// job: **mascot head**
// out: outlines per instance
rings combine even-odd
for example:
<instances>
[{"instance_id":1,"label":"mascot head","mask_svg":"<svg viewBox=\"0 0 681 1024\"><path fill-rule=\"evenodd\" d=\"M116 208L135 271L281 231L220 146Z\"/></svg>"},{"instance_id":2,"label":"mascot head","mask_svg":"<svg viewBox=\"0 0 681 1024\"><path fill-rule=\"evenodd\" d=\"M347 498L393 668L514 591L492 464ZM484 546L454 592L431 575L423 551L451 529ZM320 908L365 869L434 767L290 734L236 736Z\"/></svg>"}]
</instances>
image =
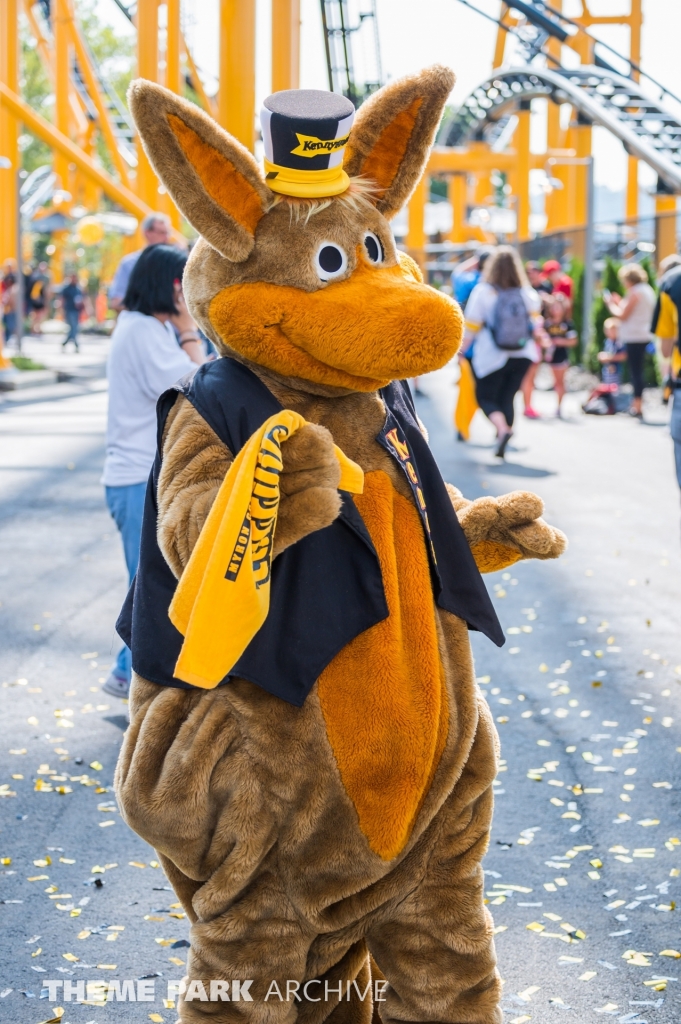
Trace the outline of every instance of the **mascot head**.
<instances>
[{"instance_id":1,"label":"mascot head","mask_svg":"<svg viewBox=\"0 0 681 1024\"><path fill-rule=\"evenodd\" d=\"M378 90L356 113L345 97L321 91L293 90L269 96L261 116L265 156L264 173L247 150L194 105L143 79L131 84L130 107L150 162L181 212L201 236L185 270L184 286L190 311L219 350L324 394L375 390L396 379L425 373L443 366L457 350L463 329L460 309L450 299L424 284L416 263L397 250L388 222L404 205L421 177L454 77L450 69L434 67Z\"/></svg>"}]
</instances>

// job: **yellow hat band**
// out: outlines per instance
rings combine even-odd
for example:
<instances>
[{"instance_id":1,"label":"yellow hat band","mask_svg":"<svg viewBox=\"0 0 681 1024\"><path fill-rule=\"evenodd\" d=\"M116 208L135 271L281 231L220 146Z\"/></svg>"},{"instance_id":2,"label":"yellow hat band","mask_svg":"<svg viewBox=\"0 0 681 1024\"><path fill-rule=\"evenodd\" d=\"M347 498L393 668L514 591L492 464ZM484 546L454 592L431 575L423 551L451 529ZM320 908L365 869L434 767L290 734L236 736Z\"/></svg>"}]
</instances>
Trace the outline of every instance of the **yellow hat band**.
<instances>
[{"instance_id":1,"label":"yellow hat band","mask_svg":"<svg viewBox=\"0 0 681 1024\"><path fill-rule=\"evenodd\" d=\"M265 157L264 162L267 184L270 189L281 194L303 198L321 198L336 195L343 192L349 187L350 181L348 176L341 165L331 168L319 170L299 170L271 163Z\"/></svg>"}]
</instances>

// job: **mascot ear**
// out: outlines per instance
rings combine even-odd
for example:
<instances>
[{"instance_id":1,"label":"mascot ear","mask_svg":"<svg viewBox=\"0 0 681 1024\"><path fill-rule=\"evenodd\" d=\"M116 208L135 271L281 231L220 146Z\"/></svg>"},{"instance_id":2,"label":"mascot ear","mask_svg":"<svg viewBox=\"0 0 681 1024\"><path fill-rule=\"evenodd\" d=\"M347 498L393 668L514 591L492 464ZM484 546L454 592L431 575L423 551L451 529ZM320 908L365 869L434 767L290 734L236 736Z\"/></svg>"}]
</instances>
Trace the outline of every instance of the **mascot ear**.
<instances>
[{"instance_id":1,"label":"mascot ear","mask_svg":"<svg viewBox=\"0 0 681 1024\"><path fill-rule=\"evenodd\" d=\"M197 231L222 255L235 262L244 261L253 249L255 229L260 219L272 203L273 193L266 186L254 158L244 147L195 106L162 87L139 78L131 84L128 95L129 106L146 153L155 171L181 212Z\"/></svg>"},{"instance_id":2,"label":"mascot ear","mask_svg":"<svg viewBox=\"0 0 681 1024\"><path fill-rule=\"evenodd\" d=\"M360 175L372 180L378 187L375 203L380 212L390 219L406 203L422 174L448 97L454 85L455 77L451 69L436 65L415 75L403 78L380 89L360 107L350 135L343 169L351 176Z\"/></svg>"}]
</instances>

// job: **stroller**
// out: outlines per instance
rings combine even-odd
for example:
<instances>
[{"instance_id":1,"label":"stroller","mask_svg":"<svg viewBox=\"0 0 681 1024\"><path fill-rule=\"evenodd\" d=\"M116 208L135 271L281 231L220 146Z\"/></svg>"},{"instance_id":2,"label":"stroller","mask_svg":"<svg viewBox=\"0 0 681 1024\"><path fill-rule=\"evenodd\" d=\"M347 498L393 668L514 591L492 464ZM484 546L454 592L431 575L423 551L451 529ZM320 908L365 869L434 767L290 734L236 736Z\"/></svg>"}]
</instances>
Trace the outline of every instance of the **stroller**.
<instances>
[{"instance_id":1,"label":"stroller","mask_svg":"<svg viewBox=\"0 0 681 1024\"><path fill-rule=\"evenodd\" d=\"M630 396L622 393L617 383L601 383L592 390L582 408L586 414L599 415L613 415L619 412L625 412L630 404Z\"/></svg>"}]
</instances>

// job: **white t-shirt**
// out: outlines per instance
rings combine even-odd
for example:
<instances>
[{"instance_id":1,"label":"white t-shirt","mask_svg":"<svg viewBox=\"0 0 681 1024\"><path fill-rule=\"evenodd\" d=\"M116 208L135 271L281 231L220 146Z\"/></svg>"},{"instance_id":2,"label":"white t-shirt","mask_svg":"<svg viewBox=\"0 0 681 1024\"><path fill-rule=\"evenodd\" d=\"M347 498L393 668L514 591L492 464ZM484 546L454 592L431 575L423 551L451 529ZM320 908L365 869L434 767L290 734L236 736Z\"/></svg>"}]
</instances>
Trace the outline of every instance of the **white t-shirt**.
<instances>
[{"instance_id":1,"label":"white t-shirt","mask_svg":"<svg viewBox=\"0 0 681 1024\"><path fill-rule=\"evenodd\" d=\"M651 335L651 324L656 302L656 296L652 287L647 282L639 282L630 289L629 295L637 295L638 299L630 315L625 319L618 319L618 340L623 343L649 342Z\"/></svg>"},{"instance_id":2,"label":"white t-shirt","mask_svg":"<svg viewBox=\"0 0 681 1024\"><path fill-rule=\"evenodd\" d=\"M501 349L495 344L487 324L492 322L497 298L497 292L494 287L486 282L480 282L473 289L466 305L465 316L467 325L474 330L479 326L475 338L472 361L473 368L477 377L482 378L503 367L510 358L527 358L536 363L540 361L539 347L534 340L529 341L523 348L517 351L509 351ZM541 301L536 291L528 286L524 286L521 291L529 315L541 310Z\"/></svg>"},{"instance_id":3,"label":"white t-shirt","mask_svg":"<svg viewBox=\"0 0 681 1024\"><path fill-rule=\"evenodd\" d=\"M106 455L102 483L108 486L123 486L146 482L155 458L157 439L156 404L160 395L196 365L179 346L170 324L138 312L122 311L113 332L107 365L109 396Z\"/></svg>"}]
</instances>

